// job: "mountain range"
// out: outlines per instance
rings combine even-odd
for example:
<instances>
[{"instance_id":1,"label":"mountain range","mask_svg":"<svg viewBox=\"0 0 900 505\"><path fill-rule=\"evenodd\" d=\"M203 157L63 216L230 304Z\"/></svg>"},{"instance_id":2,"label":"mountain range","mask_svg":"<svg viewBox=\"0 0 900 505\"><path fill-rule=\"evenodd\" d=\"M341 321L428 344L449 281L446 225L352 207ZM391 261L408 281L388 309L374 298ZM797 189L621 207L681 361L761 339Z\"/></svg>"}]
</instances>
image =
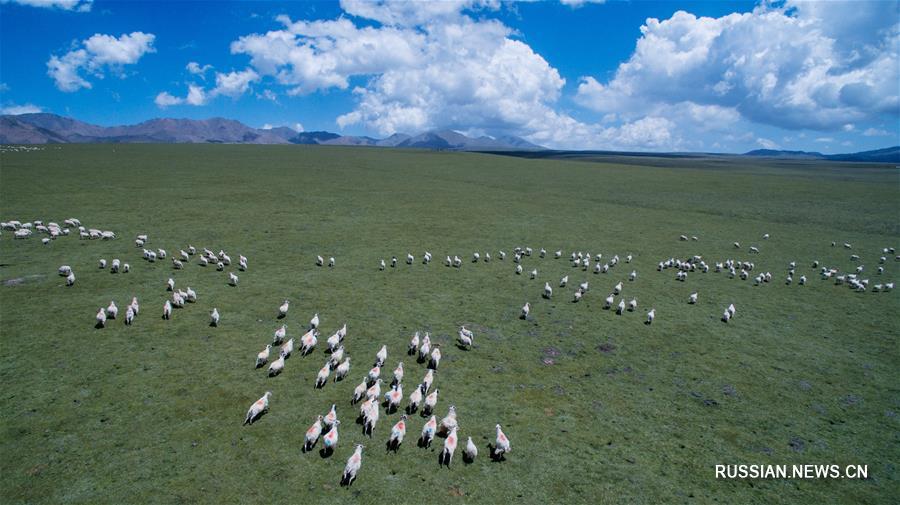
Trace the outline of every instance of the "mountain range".
<instances>
[{"instance_id":1,"label":"mountain range","mask_svg":"<svg viewBox=\"0 0 900 505\"><path fill-rule=\"evenodd\" d=\"M89 124L70 118L48 113L34 113L30 114L0 116L0 144L89 143L236 143L259 144L309 144L417 148L472 151L477 150L539 150L544 148L514 136L472 138L451 130L431 131L412 136L399 133L380 139L364 136L347 136L324 131L299 132L286 127L263 129L252 128L238 121L222 118L214 118L202 120L165 118L149 120L135 125L105 127Z\"/></svg>"},{"instance_id":2,"label":"mountain range","mask_svg":"<svg viewBox=\"0 0 900 505\"><path fill-rule=\"evenodd\" d=\"M260 129L250 127L238 121L222 118L213 118L202 120L166 118L152 119L138 124L106 127L94 125L71 118L49 113L33 113L28 114L0 116L0 144L95 143L233 143L256 144L305 144L413 148L466 151L548 151L543 147L514 136L482 137L472 138L452 130L427 131L414 136L398 133L382 139L365 136L350 136L324 131L299 132L287 127ZM900 145L877 150L854 153L828 155L817 152L760 149L747 152L740 156L788 159L894 163L900 163ZM649 153L619 153L647 155Z\"/></svg>"}]
</instances>

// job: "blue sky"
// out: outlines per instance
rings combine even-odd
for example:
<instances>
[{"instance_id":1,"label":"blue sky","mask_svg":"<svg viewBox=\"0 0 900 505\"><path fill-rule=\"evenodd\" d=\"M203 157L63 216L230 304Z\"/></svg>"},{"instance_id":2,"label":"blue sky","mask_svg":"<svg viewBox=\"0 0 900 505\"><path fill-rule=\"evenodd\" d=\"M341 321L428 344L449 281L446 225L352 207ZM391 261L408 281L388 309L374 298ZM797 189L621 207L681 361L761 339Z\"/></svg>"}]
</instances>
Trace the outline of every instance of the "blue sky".
<instances>
[{"instance_id":1,"label":"blue sky","mask_svg":"<svg viewBox=\"0 0 900 505\"><path fill-rule=\"evenodd\" d=\"M542 145L559 148L739 152L763 147L838 152L858 151L900 144L900 2L604 2L502 2L498 0L289 2L115 2L76 0L0 0L0 108L5 113L48 111L103 125L130 124L156 117L231 117L254 127L277 126L379 136L448 127L472 135L518 135Z\"/></svg>"}]
</instances>

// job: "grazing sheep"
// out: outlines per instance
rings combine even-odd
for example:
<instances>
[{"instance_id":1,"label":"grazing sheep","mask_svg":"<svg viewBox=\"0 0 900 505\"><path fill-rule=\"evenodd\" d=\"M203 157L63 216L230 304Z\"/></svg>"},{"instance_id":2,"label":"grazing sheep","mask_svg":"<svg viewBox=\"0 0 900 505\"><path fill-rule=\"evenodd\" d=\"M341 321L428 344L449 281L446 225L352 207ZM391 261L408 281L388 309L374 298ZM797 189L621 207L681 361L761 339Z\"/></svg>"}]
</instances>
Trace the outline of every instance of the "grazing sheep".
<instances>
[{"instance_id":1,"label":"grazing sheep","mask_svg":"<svg viewBox=\"0 0 900 505\"><path fill-rule=\"evenodd\" d=\"M282 318L286 316L289 310L289 300L284 300L283 304L279 307L279 318Z\"/></svg>"},{"instance_id":2,"label":"grazing sheep","mask_svg":"<svg viewBox=\"0 0 900 505\"><path fill-rule=\"evenodd\" d=\"M65 277L72 273L72 269L71 267L67 265L63 265L58 268L58 274L63 277Z\"/></svg>"},{"instance_id":3,"label":"grazing sheep","mask_svg":"<svg viewBox=\"0 0 900 505\"><path fill-rule=\"evenodd\" d=\"M435 435L437 426L436 416L432 415L428 421L425 424L422 429L420 440L420 446L425 447L429 447Z\"/></svg>"},{"instance_id":4,"label":"grazing sheep","mask_svg":"<svg viewBox=\"0 0 900 505\"><path fill-rule=\"evenodd\" d=\"M309 325L311 329L317 329L319 325L320 321L319 318L318 313L315 313L312 319L310 320Z\"/></svg>"},{"instance_id":5,"label":"grazing sheep","mask_svg":"<svg viewBox=\"0 0 900 505\"><path fill-rule=\"evenodd\" d=\"M750 254L751 253L755 253L757 254L759 253L759 249L757 247L753 246L752 245L749 249Z\"/></svg>"},{"instance_id":6,"label":"grazing sheep","mask_svg":"<svg viewBox=\"0 0 900 505\"><path fill-rule=\"evenodd\" d=\"M316 261L316 265L321 267L322 266L324 265L324 259L321 255L317 255Z\"/></svg>"},{"instance_id":7,"label":"grazing sheep","mask_svg":"<svg viewBox=\"0 0 900 505\"><path fill-rule=\"evenodd\" d=\"M614 294L610 294L605 300L604 304L603 309L607 310L611 308L614 302Z\"/></svg>"},{"instance_id":8,"label":"grazing sheep","mask_svg":"<svg viewBox=\"0 0 900 505\"><path fill-rule=\"evenodd\" d=\"M351 404L355 404L364 397L366 392L368 388L367 377L364 377L361 383L357 385L354 391L353 396L351 400Z\"/></svg>"},{"instance_id":9,"label":"grazing sheep","mask_svg":"<svg viewBox=\"0 0 900 505\"><path fill-rule=\"evenodd\" d=\"M306 431L305 438L305 442L303 448L303 452L306 452L312 449L320 437L322 430L322 424L323 416L318 415L312 426Z\"/></svg>"},{"instance_id":10,"label":"grazing sheep","mask_svg":"<svg viewBox=\"0 0 900 505\"><path fill-rule=\"evenodd\" d=\"M424 385L418 385L414 390L409 397L409 402L405 411L409 414L414 413L417 409L423 398L424 390Z\"/></svg>"},{"instance_id":11,"label":"grazing sheep","mask_svg":"<svg viewBox=\"0 0 900 505\"><path fill-rule=\"evenodd\" d=\"M801 276L799 280L799 285L805 285L807 280L806 276L804 275L805 276Z\"/></svg>"},{"instance_id":12,"label":"grazing sheep","mask_svg":"<svg viewBox=\"0 0 900 505\"><path fill-rule=\"evenodd\" d=\"M294 340L295 339L291 338L282 346L279 353L281 357L287 358L291 355L294 349Z\"/></svg>"},{"instance_id":13,"label":"grazing sheep","mask_svg":"<svg viewBox=\"0 0 900 505\"><path fill-rule=\"evenodd\" d=\"M485 263L490 262L491 258L491 256L489 252L486 252L484 257L484 261Z\"/></svg>"},{"instance_id":14,"label":"grazing sheep","mask_svg":"<svg viewBox=\"0 0 900 505\"><path fill-rule=\"evenodd\" d=\"M515 273L518 275L521 275L523 270L522 266L519 264L520 265L516 265Z\"/></svg>"},{"instance_id":15,"label":"grazing sheep","mask_svg":"<svg viewBox=\"0 0 900 505\"><path fill-rule=\"evenodd\" d=\"M107 265L107 263L106 259L100 259L99 262L99 268L101 269L105 269Z\"/></svg>"},{"instance_id":16,"label":"grazing sheep","mask_svg":"<svg viewBox=\"0 0 900 505\"><path fill-rule=\"evenodd\" d=\"M585 281L579 285L580 290L584 293L585 293L588 291L589 285L588 281Z\"/></svg>"},{"instance_id":17,"label":"grazing sheep","mask_svg":"<svg viewBox=\"0 0 900 505\"><path fill-rule=\"evenodd\" d=\"M381 370L379 366L375 365L377 366L372 367L368 373L368 381L371 383L378 384L380 380L380 374Z\"/></svg>"},{"instance_id":18,"label":"grazing sheep","mask_svg":"<svg viewBox=\"0 0 900 505\"><path fill-rule=\"evenodd\" d=\"M315 387L320 388L325 385L330 374L331 368L331 362L326 362L324 366L320 369L317 375Z\"/></svg>"},{"instance_id":19,"label":"grazing sheep","mask_svg":"<svg viewBox=\"0 0 900 505\"><path fill-rule=\"evenodd\" d=\"M387 356L387 349L385 344L380 349L376 354L376 359L375 364L378 368L382 366L386 360Z\"/></svg>"},{"instance_id":20,"label":"grazing sheep","mask_svg":"<svg viewBox=\"0 0 900 505\"><path fill-rule=\"evenodd\" d=\"M391 390L385 394L385 400L387 403L387 412L390 413L396 411L399 406L403 396L402 385L398 383L392 386Z\"/></svg>"},{"instance_id":21,"label":"grazing sheep","mask_svg":"<svg viewBox=\"0 0 900 505\"><path fill-rule=\"evenodd\" d=\"M329 358L332 364L332 367L336 367L343 357L345 352L343 346L340 346L333 350Z\"/></svg>"},{"instance_id":22,"label":"grazing sheep","mask_svg":"<svg viewBox=\"0 0 900 505\"><path fill-rule=\"evenodd\" d=\"M396 451L398 449L404 438L406 433L406 424L408 417L404 413L396 424L392 428L388 444L389 449Z\"/></svg>"},{"instance_id":23,"label":"grazing sheep","mask_svg":"<svg viewBox=\"0 0 900 505\"><path fill-rule=\"evenodd\" d=\"M433 411L436 405L438 399L439 389L436 388L434 391L427 395L424 402L423 413L425 416L430 415Z\"/></svg>"},{"instance_id":24,"label":"grazing sheep","mask_svg":"<svg viewBox=\"0 0 900 505\"><path fill-rule=\"evenodd\" d=\"M626 306L624 299L621 299L618 305L617 306L616 314L618 315L622 315L624 313Z\"/></svg>"},{"instance_id":25,"label":"grazing sheep","mask_svg":"<svg viewBox=\"0 0 900 505\"><path fill-rule=\"evenodd\" d=\"M559 286L562 287L566 287L566 286L568 282L568 276L564 276L560 281L560 282Z\"/></svg>"},{"instance_id":26,"label":"grazing sheep","mask_svg":"<svg viewBox=\"0 0 900 505\"><path fill-rule=\"evenodd\" d=\"M210 326L217 327L219 322L220 316L218 311L216 307L211 311L210 316Z\"/></svg>"},{"instance_id":27,"label":"grazing sheep","mask_svg":"<svg viewBox=\"0 0 900 505\"><path fill-rule=\"evenodd\" d=\"M459 330L458 336L458 341L460 346L467 349L471 347L473 343L473 337L471 332L467 330L466 331L464 327Z\"/></svg>"},{"instance_id":28,"label":"grazing sheep","mask_svg":"<svg viewBox=\"0 0 900 505\"><path fill-rule=\"evenodd\" d=\"M280 355L277 359L271 362L268 369L268 375L271 377L275 376L279 374L283 371L285 364L285 357Z\"/></svg>"},{"instance_id":29,"label":"grazing sheep","mask_svg":"<svg viewBox=\"0 0 900 505\"><path fill-rule=\"evenodd\" d=\"M629 281L633 281L635 280L637 275L636 270L633 270L629 275Z\"/></svg>"},{"instance_id":30,"label":"grazing sheep","mask_svg":"<svg viewBox=\"0 0 900 505\"><path fill-rule=\"evenodd\" d=\"M354 452L348 460L342 475L341 484L342 485L350 486L355 479L361 466L361 460L362 450L364 446L358 443Z\"/></svg>"},{"instance_id":31,"label":"grazing sheep","mask_svg":"<svg viewBox=\"0 0 900 505\"><path fill-rule=\"evenodd\" d=\"M629 312L633 312L637 307L638 304L637 303L636 299L633 298L629 303L628 306L628 310Z\"/></svg>"},{"instance_id":32,"label":"grazing sheep","mask_svg":"<svg viewBox=\"0 0 900 505\"><path fill-rule=\"evenodd\" d=\"M618 295L622 291L623 287L623 286L622 282L619 282L619 283L615 285L613 290L613 294Z\"/></svg>"},{"instance_id":33,"label":"grazing sheep","mask_svg":"<svg viewBox=\"0 0 900 505\"><path fill-rule=\"evenodd\" d=\"M552 296L552 292L553 292L552 288L549 284L548 282L545 282L543 297L546 299L550 299Z\"/></svg>"},{"instance_id":34,"label":"grazing sheep","mask_svg":"<svg viewBox=\"0 0 900 505\"><path fill-rule=\"evenodd\" d=\"M439 431L440 434L446 434L457 427L458 427L457 415L455 406L451 405L448 410L447 416L442 419L440 424Z\"/></svg>"},{"instance_id":35,"label":"grazing sheep","mask_svg":"<svg viewBox=\"0 0 900 505\"><path fill-rule=\"evenodd\" d=\"M655 317L655 308L650 310L647 314L647 319L645 324L650 325L654 321Z\"/></svg>"},{"instance_id":36,"label":"grazing sheep","mask_svg":"<svg viewBox=\"0 0 900 505\"><path fill-rule=\"evenodd\" d=\"M533 279L534 279L537 277L538 273L537 269L534 269L530 274L530 278Z\"/></svg>"},{"instance_id":37,"label":"grazing sheep","mask_svg":"<svg viewBox=\"0 0 900 505\"><path fill-rule=\"evenodd\" d=\"M698 293L694 292L696 293L692 293L689 297L688 303L691 304L696 304L698 300Z\"/></svg>"},{"instance_id":38,"label":"grazing sheep","mask_svg":"<svg viewBox=\"0 0 900 505\"><path fill-rule=\"evenodd\" d=\"M380 262L379 270L385 270L386 266L384 259L381 259Z\"/></svg>"},{"instance_id":39,"label":"grazing sheep","mask_svg":"<svg viewBox=\"0 0 900 505\"><path fill-rule=\"evenodd\" d=\"M427 392L430 388L433 382L434 378L434 369L428 369L425 375L421 384L424 388L424 392L428 393Z\"/></svg>"},{"instance_id":40,"label":"grazing sheep","mask_svg":"<svg viewBox=\"0 0 900 505\"><path fill-rule=\"evenodd\" d=\"M317 344L317 330L313 329L310 330L301 337L301 355L306 355L310 353Z\"/></svg>"},{"instance_id":41,"label":"grazing sheep","mask_svg":"<svg viewBox=\"0 0 900 505\"><path fill-rule=\"evenodd\" d=\"M408 349L407 354L410 355L415 355L418 350L420 339L420 335L417 330L414 335L411 339L408 345Z\"/></svg>"},{"instance_id":42,"label":"grazing sheep","mask_svg":"<svg viewBox=\"0 0 900 505\"><path fill-rule=\"evenodd\" d=\"M169 278L166 283L166 291L174 291L175 283L174 279L170 278Z\"/></svg>"},{"instance_id":43,"label":"grazing sheep","mask_svg":"<svg viewBox=\"0 0 900 505\"><path fill-rule=\"evenodd\" d=\"M457 447L458 440L457 435L458 427L453 427L448 436L444 442L444 447L439 458L439 462L449 467L454 453Z\"/></svg>"},{"instance_id":44,"label":"grazing sheep","mask_svg":"<svg viewBox=\"0 0 900 505\"><path fill-rule=\"evenodd\" d=\"M270 354L271 349L271 345L267 344L265 348L257 354L256 363L256 368L259 368L264 365L268 361Z\"/></svg>"},{"instance_id":45,"label":"grazing sheep","mask_svg":"<svg viewBox=\"0 0 900 505\"><path fill-rule=\"evenodd\" d=\"M473 263L477 263L480 259L480 255L478 252L474 252L472 257L472 261Z\"/></svg>"},{"instance_id":46,"label":"grazing sheep","mask_svg":"<svg viewBox=\"0 0 900 505\"><path fill-rule=\"evenodd\" d=\"M419 362L424 362L430 353L431 347L430 340L427 339L427 332L426 337L423 341L419 349L419 354L417 360Z\"/></svg>"},{"instance_id":47,"label":"grazing sheep","mask_svg":"<svg viewBox=\"0 0 900 505\"><path fill-rule=\"evenodd\" d=\"M327 453L333 452L338 442L339 437L338 432L338 426L341 424L340 420L335 419L332 424L330 430L322 437L324 449Z\"/></svg>"},{"instance_id":48,"label":"grazing sheep","mask_svg":"<svg viewBox=\"0 0 900 505\"><path fill-rule=\"evenodd\" d=\"M431 353L430 360L427 367L433 370L437 370L442 356L440 349L440 345L438 344Z\"/></svg>"},{"instance_id":49,"label":"grazing sheep","mask_svg":"<svg viewBox=\"0 0 900 505\"><path fill-rule=\"evenodd\" d=\"M500 424L495 425L496 431L496 436L494 448L494 458L498 460L502 459L504 454L510 452L510 442L506 435L502 431Z\"/></svg>"},{"instance_id":50,"label":"grazing sheep","mask_svg":"<svg viewBox=\"0 0 900 505\"><path fill-rule=\"evenodd\" d=\"M66 280L66 286L70 286L74 285L75 281L75 277L74 272L71 272L67 275Z\"/></svg>"},{"instance_id":51,"label":"grazing sheep","mask_svg":"<svg viewBox=\"0 0 900 505\"><path fill-rule=\"evenodd\" d=\"M105 324L107 319L106 310L101 307L96 315L96 327L101 328L105 327Z\"/></svg>"},{"instance_id":52,"label":"grazing sheep","mask_svg":"<svg viewBox=\"0 0 900 505\"><path fill-rule=\"evenodd\" d=\"M268 411L269 403L269 399L273 393L266 391L264 395L258 400L252 404L246 415L243 425L251 424L263 413Z\"/></svg>"},{"instance_id":53,"label":"grazing sheep","mask_svg":"<svg viewBox=\"0 0 900 505\"><path fill-rule=\"evenodd\" d=\"M239 279L237 275L232 272L229 272L229 285L233 286L237 286Z\"/></svg>"},{"instance_id":54,"label":"grazing sheep","mask_svg":"<svg viewBox=\"0 0 900 505\"><path fill-rule=\"evenodd\" d=\"M523 319L527 319L528 316L530 312L530 303L526 302L522 308L520 318Z\"/></svg>"},{"instance_id":55,"label":"grazing sheep","mask_svg":"<svg viewBox=\"0 0 900 505\"><path fill-rule=\"evenodd\" d=\"M337 366L335 376L335 383L339 380L343 380L348 374L350 369L350 357L348 356Z\"/></svg>"},{"instance_id":56,"label":"grazing sheep","mask_svg":"<svg viewBox=\"0 0 900 505\"><path fill-rule=\"evenodd\" d=\"M506 253L502 250L498 252L500 260L504 260L506 256Z\"/></svg>"},{"instance_id":57,"label":"grazing sheep","mask_svg":"<svg viewBox=\"0 0 900 505\"><path fill-rule=\"evenodd\" d=\"M281 327L275 330L273 338L273 345L277 345L282 343L286 335L286 326L282 325Z\"/></svg>"},{"instance_id":58,"label":"grazing sheep","mask_svg":"<svg viewBox=\"0 0 900 505\"><path fill-rule=\"evenodd\" d=\"M327 415L323 419L324 427L328 428L332 428L337 422L336 404L332 404L332 406Z\"/></svg>"},{"instance_id":59,"label":"grazing sheep","mask_svg":"<svg viewBox=\"0 0 900 505\"><path fill-rule=\"evenodd\" d=\"M118 313L118 309L114 301L111 301L106 309L106 314L109 319L116 319Z\"/></svg>"}]
</instances>

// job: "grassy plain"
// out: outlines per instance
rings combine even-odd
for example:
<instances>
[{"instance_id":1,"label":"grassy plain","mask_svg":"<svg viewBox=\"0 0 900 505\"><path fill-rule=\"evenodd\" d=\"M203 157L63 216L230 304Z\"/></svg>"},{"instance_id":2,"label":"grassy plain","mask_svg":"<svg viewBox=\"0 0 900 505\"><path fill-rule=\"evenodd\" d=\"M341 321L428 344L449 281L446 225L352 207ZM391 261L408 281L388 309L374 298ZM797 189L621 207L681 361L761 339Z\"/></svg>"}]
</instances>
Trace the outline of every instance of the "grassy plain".
<instances>
[{"instance_id":1,"label":"grassy plain","mask_svg":"<svg viewBox=\"0 0 900 505\"><path fill-rule=\"evenodd\" d=\"M900 280L900 264L890 256L882 276L874 274L882 247L900 247L900 172L892 166L732 159L598 159L588 162L472 154L359 148L207 145L65 145L34 152L0 154L0 218L22 220L79 218L86 226L117 231L118 241L82 241L73 235L42 246L38 237L19 241L5 231L0 239L0 498L3 503L593 503L892 503L900 493L900 292L859 294L819 279L811 261L847 270L856 266L840 243L851 242L872 283ZM455 403L463 440L471 435L481 451L475 464L438 468L441 438L428 450L414 446L424 420L415 415L398 454L385 452L386 437L399 414L383 415L371 440L362 435L348 398L383 343L389 351L385 374L403 359L407 396L426 370L402 353L415 330L430 331L445 353L437 378L439 419ZM326 359L323 344L309 357L293 356L276 379L253 367L254 356L271 340L277 308L285 297L293 302L285 324L294 337L317 311L322 319L322 340L347 321L346 350L354 360L348 380L314 390L315 374ZM714 464L868 464L867 480L716 480ZM174 272L169 261L146 263L132 241L137 233L149 233L151 246L174 252L191 244L250 258L238 287L228 287L226 274L196 263ZM699 254L711 263L729 258L752 260L776 279L763 287L715 273L692 273L684 284L655 268L658 261ZM338 450L331 458L300 451L305 429L334 403L343 422ZM564 259L525 258L524 270L539 269L537 280L515 275L511 255L499 262L496 252L520 245L564 251ZM635 257L602 275L573 269L565 258L576 251ZM122 310L134 295L143 309L132 328L116 320L100 331L93 327L95 311L114 299ZM199 302L160 319L168 277L199 292ZM618 281L640 303L637 313L617 316L600 306ZM345 463L357 442L366 444L359 479L348 489L337 486ZM495 423L502 424L514 448L501 464L485 458ZM240 426L248 406L267 390L273 391L270 412L251 427ZM462 352L452 344L461 323L477 332L474 349ZM115 275L97 268L98 258L131 263L132 273ZM784 285L786 265L794 259L808 286ZM68 289L55 269L64 263L73 266L78 282ZM582 302L571 303L574 286L587 279L592 287ZM336 257L335 269L314 267L315 254ZM727 325L718 319L729 302L737 305L737 317ZM491 252L494 262L470 264L472 251ZM215 305L223 316L219 328L208 327L208 313ZM399 267L378 271L378 259L401 258ZM447 254L466 260L459 270L442 265ZM528 322L517 318L525 300L534 306ZM555 287L553 300L540 299L545 280ZM650 306L658 311L654 325L642 324ZM432 265L420 264L425 249L435 254ZM401 261L409 251L418 259L411 267ZM685 303L694 290L700 293L699 305ZM561 276L569 274L570 288L557 288ZM699 241L678 241L680 234L699 236ZM639 272L635 283L625 281L632 268Z\"/></svg>"}]
</instances>

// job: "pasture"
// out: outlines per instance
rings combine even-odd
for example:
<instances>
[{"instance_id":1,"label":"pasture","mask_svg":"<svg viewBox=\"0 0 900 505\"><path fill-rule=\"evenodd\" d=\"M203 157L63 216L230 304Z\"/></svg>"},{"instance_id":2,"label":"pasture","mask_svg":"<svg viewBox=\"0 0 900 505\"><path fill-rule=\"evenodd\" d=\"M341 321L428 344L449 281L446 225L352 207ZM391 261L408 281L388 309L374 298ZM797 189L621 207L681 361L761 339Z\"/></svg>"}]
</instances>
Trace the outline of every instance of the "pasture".
<instances>
[{"instance_id":1,"label":"pasture","mask_svg":"<svg viewBox=\"0 0 900 505\"><path fill-rule=\"evenodd\" d=\"M900 280L900 263L889 253L882 276L875 273L883 247L900 247L900 174L894 166L731 159L557 160L429 151L325 147L205 145L68 145L0 154L0 219L57 221L76 216L85 226L116 231L117 240L79 240L77 233L42 245L40 234L18 241L6 230L0 237L0 501L7 504L202 503L892 503L900 491L900 291L858 293L820 277L812 262L850 272L860 263L873 284ZM429 332L444 354L433 386L439 388L438 421L456 405L462 441L450 468L438 467L441 437L427 449L415 447L424 418L410 415L408 436L396 453L385 451L388 434L401 413L382 414L372 438L363 435L350 396L383 344L389 349L382 377L404 361L406 397L426 371L404 352L414 331ZM866 480L716 480L714 464L868 464ZM133 239L148 233L147 247L176 254L191 245L250 259L237 287L227 286L227 274L191 261L174 271L170 259L145 262ZM316 311L321 319L319 346L309 356L292 355L277 378L252 365L281 323L297 340ZM693 273L678 283L674 270L656 271L659 261L696 255L711 264L731 258L755 262L753 275L770 270L774 281L757 286L722 273ZM347 322L348 379L315 390L315 375L327 358L324 339ZM331 457L301 450L306 429L335 402L342 423L338 448ZM134 295L142 312L129 328L120 318L96 330L93 315L113 299L123 310ZM197 291L198 301L161 318L168 277ZM577 251L624 259L605 275L572 267L568 255ZM619 281L639 308L620 316L601 308L605 298ZM356 443L365 444L359 476L351 487L339 487L341 472ZM269 412L251 426L240 426L248 407L266 391L272 391ZM499 422L513 448L500 463L487 458ZM535 249L521 261L526 273L538 269L537 279L515 274L512 252L516 245ZM454 346L460 324L475 331L474 347L466 351ZM113 274L97 266L99 258L129 262L132 272ZM790 261L810 280L803 286L783 282ZM480 450L473 464L464 464L460 452L470 435ZM59 265L71 265L78 279L71 288L56 273ZM579 303L571 302L576 286L587 279L591 288ZM726 325L719 318L730 302L737 306L737 315ZM336 257L336 267L316 267L315 256ZM474 251L492 253L492 262L470 262ZM462 257L461 269L444 266L446 255ZM394 256L400 264L379 271L378 261ZM275 319L284 299L292 302L286 319ZM222 314L218 328L207 325L214 306ZM546 281L555 289L550 301L540 298ZM532 304L528 320L518 318L524 302ZM644 325L649 308L657 309L653 325ZM430 265L421 264L426 249L435 255Z\"/></svg>"}]
</instances>

